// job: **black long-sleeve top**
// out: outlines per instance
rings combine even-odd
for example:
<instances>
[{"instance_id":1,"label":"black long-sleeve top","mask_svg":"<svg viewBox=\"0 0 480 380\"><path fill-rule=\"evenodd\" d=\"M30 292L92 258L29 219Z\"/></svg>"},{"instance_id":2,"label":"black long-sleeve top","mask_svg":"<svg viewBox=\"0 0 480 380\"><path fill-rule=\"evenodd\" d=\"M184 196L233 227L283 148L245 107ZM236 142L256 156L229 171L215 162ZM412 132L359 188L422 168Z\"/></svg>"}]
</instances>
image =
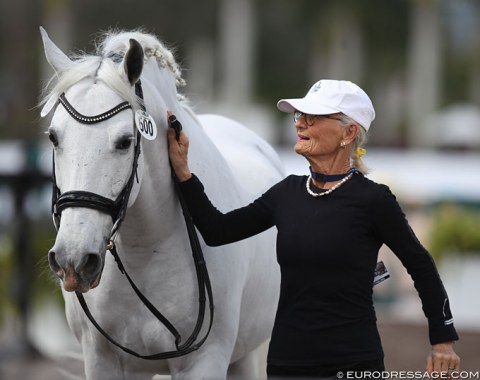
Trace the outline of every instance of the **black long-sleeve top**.
<instances>
[{"instance_id":1,"label":"black long-sleeve top","mask_svg":"<svg viewBox=\"0 0 480 380\"><path fill-rule=\"evenodd\" d=\"M278 230L277 239L277 258L281 271L280 297L268 355L268 363L274 365L326 365L384 358L377 326L372 296L373 278L379 249L384 243L396 254L408 271L421 298L423 309L429 324L429 335L431 344L458 340L449 306L448 298L432 258L415 236L394 196L387 186L375 183L357 172L353 177L328 195L315 198L306 192L306 176L288 176L249 205L224 214L217 210L210 202L199 179L195 176L180 185L197 227L208 245L221 245L244 239L276 226Z\"/></svg>"}]
</instances>

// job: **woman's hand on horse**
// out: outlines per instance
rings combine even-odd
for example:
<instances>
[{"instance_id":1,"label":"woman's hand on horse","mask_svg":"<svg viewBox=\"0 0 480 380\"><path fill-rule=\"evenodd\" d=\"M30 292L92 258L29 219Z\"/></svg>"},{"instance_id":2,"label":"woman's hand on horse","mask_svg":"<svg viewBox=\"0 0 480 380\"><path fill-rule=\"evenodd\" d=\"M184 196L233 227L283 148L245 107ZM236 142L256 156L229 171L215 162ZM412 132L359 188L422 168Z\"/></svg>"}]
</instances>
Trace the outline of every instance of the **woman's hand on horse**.
<instances>
[{"instance_id":1,"label":"woman's hand on horse","mask_svg":"<svg viewBox=\"0 0 480 380\"><path fill-rule=\"evenodd\" d=\"M175 173L177 177L180 182L186 181L192 177L192 174L188 166L188 153L189 141L187 137L183 131L180 131L179 140L176 139L176 131L172 128L167 128L167 136L169 148L169 155L172 166ZM169 111L167 117L171 115Z\"/></svg>"}]
</instances>

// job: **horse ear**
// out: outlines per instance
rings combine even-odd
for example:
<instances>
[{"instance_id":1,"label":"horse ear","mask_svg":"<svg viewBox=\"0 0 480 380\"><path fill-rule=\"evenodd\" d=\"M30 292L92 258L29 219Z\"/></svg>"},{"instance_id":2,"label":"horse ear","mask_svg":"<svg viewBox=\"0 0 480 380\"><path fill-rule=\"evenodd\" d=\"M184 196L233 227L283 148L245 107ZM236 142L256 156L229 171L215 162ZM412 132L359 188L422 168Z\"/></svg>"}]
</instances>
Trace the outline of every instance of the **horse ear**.
<instances>
[{"instance_id":1,"label":"horse ear","mask_svg":"<svg viewBox=\"0 0 480 380\"><path fill-rule=\"evenodd\" d=\"M133 85L137 82L141 75L143 69L144 59L144 53L143 49L141 45L138 41L134 39L129 39L130 46L125 56L124 63L124 68L129 80L130 84Z\"/></svg>"},{"instance_id":2,"label":"horse ear","mask_svg":"<svg viewBox=\"0 0 480 380\"><path fill-rule=\"evenodd\" d=\"M47 60L51 67L58 73L66 70L73 66L74 62L65 54L52 42L44 28L40 26L40 30L43 42L45 54Z\"/></svg>"}]
</instances>

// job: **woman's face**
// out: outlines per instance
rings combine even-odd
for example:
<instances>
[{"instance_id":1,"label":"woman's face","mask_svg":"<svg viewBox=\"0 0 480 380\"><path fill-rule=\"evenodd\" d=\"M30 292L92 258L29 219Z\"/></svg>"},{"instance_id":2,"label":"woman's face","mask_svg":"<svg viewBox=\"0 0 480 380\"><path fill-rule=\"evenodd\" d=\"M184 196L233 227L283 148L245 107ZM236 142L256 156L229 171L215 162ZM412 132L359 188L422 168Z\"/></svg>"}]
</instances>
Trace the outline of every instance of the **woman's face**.
<instances>
[{"instance_id":1,"label":"woman's face","mask_svg":"<svg viewBox=\"0 0 480 380\"><path fill-rule=\"evenodd\" d=\"M338 116L332 115L316 116L312 117L304 114L296 120L295 125L297 132L297 141L294 147L295 152L307 158L312 158L322 156L327 156L337 152L340 148L340 144L345 137L345 129L340 123Z\"/></svg>"}]
</instances>

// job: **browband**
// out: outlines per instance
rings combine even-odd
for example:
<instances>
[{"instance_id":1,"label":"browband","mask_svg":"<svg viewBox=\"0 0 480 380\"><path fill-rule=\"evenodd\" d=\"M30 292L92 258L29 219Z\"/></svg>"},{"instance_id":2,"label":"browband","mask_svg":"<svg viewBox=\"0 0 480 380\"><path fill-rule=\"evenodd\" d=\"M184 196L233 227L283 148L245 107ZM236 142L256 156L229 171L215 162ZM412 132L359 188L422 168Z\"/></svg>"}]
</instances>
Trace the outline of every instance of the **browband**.
<instances>
[{"instance_id":1,"label":"browband","mask_svg":"<svg viewBox=\"0 0 480 380\"><path fill-rule=\"evenodd\" d=\"M70 104L66 98L65 93L61 93L59 100L66 110L74 119L83 124L93 124L98 123L111 118L120 112L126 109L132 108L130 104L126 101L119 104L110 110L98 115L94 116L86 116L81 114Z\"/></svg>"}]
</instances>

